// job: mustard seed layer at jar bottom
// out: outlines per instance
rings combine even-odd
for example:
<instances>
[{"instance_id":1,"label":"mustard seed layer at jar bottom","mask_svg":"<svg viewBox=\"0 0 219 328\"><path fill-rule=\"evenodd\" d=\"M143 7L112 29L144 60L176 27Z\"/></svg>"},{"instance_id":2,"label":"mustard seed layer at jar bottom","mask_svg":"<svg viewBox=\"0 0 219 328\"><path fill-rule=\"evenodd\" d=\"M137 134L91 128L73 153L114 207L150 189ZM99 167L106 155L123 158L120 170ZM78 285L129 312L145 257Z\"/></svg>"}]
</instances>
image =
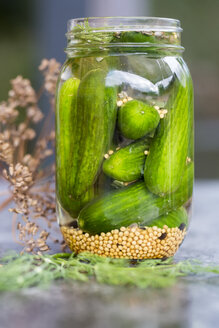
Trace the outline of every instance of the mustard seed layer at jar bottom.
<instances>
[{"instance_id":1,"label":"mustard seed layer at jar bottom","mask_svg":"<svg viewBox=\"0 0 219 328\"><path fill-rule=\"evenodd\" d=\"M62 226L60 227L64 238L67 244L71 250L77 253L88 251L97 255L115 258L144 259L161 258L170 257L174 255L178 249L184 238L186 233L186 227L182 225L181 227L171 228L165 225L162 229L155 226L142 228L136 227L121 227L120 230L116 229L106 233L102 233L99 235L90 235L77 228Z\"/></svg>"}]
</instances>

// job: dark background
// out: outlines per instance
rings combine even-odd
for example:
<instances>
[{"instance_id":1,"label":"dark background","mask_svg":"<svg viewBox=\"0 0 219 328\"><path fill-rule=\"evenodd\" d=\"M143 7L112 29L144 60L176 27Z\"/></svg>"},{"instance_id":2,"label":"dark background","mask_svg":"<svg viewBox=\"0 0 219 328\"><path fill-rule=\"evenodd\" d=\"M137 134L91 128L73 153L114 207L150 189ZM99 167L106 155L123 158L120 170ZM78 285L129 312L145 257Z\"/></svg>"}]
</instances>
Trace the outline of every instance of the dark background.
<instances>
[{"instance_id":1,"label":"dark background","mask_svg":"<svg viewBox=\"0 0 219 328\"><path fill-rule=\"evenodd\" d=\"M194 82L195 90L196 151L196 178L219 178L219 94L218 90L219 82L219 44L218 40L219 22L218 14L219 10L219 0L206 1L202 0L183 0L179 1L173 0L108 0L24 0L20 1L14 0L0 0L0 101L7 99L7 95L9 87L9 80L20 74L31 79L34 86L38 87L40 75L37 70L39 64L42 58L55 58L62 63L65 57L64 48L66 44L65 34L67 20L71 18L89 16L108 16L112 15L129 16L141 15L167 17L180 19L183 29L182 42L186 49L184 57L191 71Z\"/></svg>"}]
</instances>

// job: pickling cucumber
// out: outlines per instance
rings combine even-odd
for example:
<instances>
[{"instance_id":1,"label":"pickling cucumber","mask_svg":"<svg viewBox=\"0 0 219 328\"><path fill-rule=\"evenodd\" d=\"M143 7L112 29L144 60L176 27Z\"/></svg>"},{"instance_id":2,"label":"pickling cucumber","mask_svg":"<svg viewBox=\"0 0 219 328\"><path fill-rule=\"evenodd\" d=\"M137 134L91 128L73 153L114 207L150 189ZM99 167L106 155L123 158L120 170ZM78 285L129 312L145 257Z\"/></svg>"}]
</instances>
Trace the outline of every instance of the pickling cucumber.
<instances>
[{"instance_id":1,"label":"pickling cucumber","mask_svg":"<svg viewBox=\"0 0 219 328\"><path fill-rule=\"evenodd\" d=\"M94 183L102 163L104 154L111 143L116 121L117 109L116 105L117 91L115 87L105 87L105 80L106 72L100 69L95 69L86 74L79 85L77 97L77 111L73 122L74 128L71 142L72 152L71 183L73 196L77 198L87 191Z\"/></svg>"},{"instance_id":2,"label":"pickling cucumber","mask_svg":"<svg viewBox=\"0 0 219 328\"><path fill-rule=\"evenodd\" d=\"M111 43L139 43L160 44L170 44L168 43L175 44L179 44L179 39L177 38L171 38L171 42L170 39L170 33L161 32L161 35L157 35L150 33L149 33L142 31L126 31L115 34L111 41ZM161 50L159 49L159 51L163 51Z\"/></svg>"},{"instance_id":3,"label":"pickling cucumber","mask_svg":"<svg viewBox=\"0 0 219 328\"><path fill-rule=\"evenodd\" d=\"M192 89L190 85L191 82L187 79L184 84L180 84L177 82L169 99L166 107L168 111L167 115L162 119L153 139L150 146L150 150L145 163L144 177L147 188L154 193L162 196L166 194L174 192L179 186L185 169L186 159L188 155L188 150L191 137L192 103Z\"/></svg>"},{"instance_id":4,"label":"pickling cucumber","mask_svg":"<svg viewBox=\"0 0 219 328\"><path fill-rule=\"evenodd\" d=\"M176 209L184 204L192 196L193 182L193 163L191 162L186 168L181 184L177 191L165 197L160 197L153 194L145 188L145 182L137 182L125 188L110 192L106 195L98 198L87 205L85 207L80 213L78 222L81 229L86 232L93 234L97 234L110 231L114 229L118 229L122 226L126 227L134 223L141 225L145 225L153 219L155 219L169 211Z\"/></svg>"},{"instance_id":5,"label":"pickling cucumber","mask_svg":"<svg viewBox=\"0 0 219 328\"><path fill-rule=\"evenodd\" d=\"M78 78L81 79L90 71L96 69L101 69L105 71L108 71L117 67L119 63L119 61L118 57L112 56L97 57L95 56L90 56L86 57L81 57L69 58L66 64L65 65L67 69L71 68L73 75Z\"/></svg>"},{"instance_id":6,"label":"pickling cucumber","mask_svg":"<svg viewBox=\"0 0 219 328\"><path fill-rule=\"evenodd\" d=\"M160 117L158 111L153 107L147 104L137 100L131 100L126 103L119 109L118 118L118 126L123 136L129 139L135 140L141 138L155 129L159 123Z\"/></svg>"},{"instance_id":7,"label":"pickling cucumber","mask_svg":"<svg viewBox=\"0 0 219 328\"><path fill-rule=\"evenodd\" d=\"M189 121L190 125L189 128L190 134L189 139L190 143L189 141L188 153L188 157L192 160L194 160L194 101L193 86L192 79L189 80L190 84L188 87L191 88L191 93L190 110L190 117ZM189 71L187 67L184 68L187 70L187 74L189 75Z\"/></svg>"},{"instance_id":8,"label":"pickling cucumber","mask_svg":"<svg viewBox=\"0 0 219 328\"><path fill-rule=\"evenodd\" d=\"M150 43L154 43L156 42L156 38L153 36L148 34L148 35L141 32L137 32L133 31L134 32L128 31L130 32L122 32L119 34L119 38L118 38L115 36L111 42L118 43L116 42L123 43L131 43L129 42L138 43L143 43L147 42Z\"/></svg>"},{"instance_id":9,"label":"pickling cucumber","mask_svg":"<svg viewBox=\"0 0 219 328\"><path fill-rule=\"evenodd\" d=\"M187 212L184 207L181 207L176 210L174 210L155 219L148 222L147 221L147 226L149 227L156 226L160 228L163 228L164 225L166 225L170 228L179 227L187 227L188 225L188 216Z\"/></svg>"},{"instance_id":10,"label":"pickling cucumber","mask_svg":"<svg viewBox=\"0 0 219 328\"><path fill-rule=\"evenodd\" d=\"M127 182L133 181L139 179L144 172L144 165L146 157L144 152L149 149L150 140L149 138L145 138L139 141L136 141L121 149L112 154L109 159L105 160L103 166L103 172L112 178L120 181Z\"/></svg>"},{"instance_id":11,"label":"pickling cucumber","mask_svg":"<svg viewBox=\"0 0 219 328\"><path fill-rule=\"evenodd\" d=\"M93 199L95 195L94 187L92 185L86 192L76 199L72 194L71 189L67 194L66 191L62 192L60 199L62 207L64 207L67 212L74 218L77 218L79 213L83 207ZM65 197L63 200L63 195L65 195Z\"/></svg>"},{"instance_id":12,"label":"pickling cucumber","mask_svg":"<svg viewBox=\"0 0 219 328\"><path fill-rule=\"evenodd\" d=\"M137 45L137 49L138 53L150 54L154 57L160 58L166 56L171 56L179 54L177 51L178 49L174 47L170 47L167 45L176 45L180 46L180 39L174 35L170 32L162 32L158 34L153 33L149 33L142 31L123 31L125 32L115 33L114 36L110 42L116 46L110 49L111 52L117 52L124 53L126 52L136 54L136 43ZM116 45L116 44L122 44L122 47Z\"/></svg>"},{"instance_id":13,"label":"pickling cucumber","mask_svg":"<svg viewBox=\"0 0 219 328\"><path fill-rule=\"evenodd\" d=\"M84 205L93 198L94 191L92 186L86 193L76 200L73 196L72 191L71 170L73 163L73 158L72 137L74 134L74 124L75 116L77 109L77 93L80 81L79 79L75 78L71 78L66 81L62 85L57 99L56 132L56 139L57 153L60 156L56 156L56 171L57 181L56 186L57 184L58 197L61 204L73 217L77 217L79 212Z\"/></svg>"}]
</instances>

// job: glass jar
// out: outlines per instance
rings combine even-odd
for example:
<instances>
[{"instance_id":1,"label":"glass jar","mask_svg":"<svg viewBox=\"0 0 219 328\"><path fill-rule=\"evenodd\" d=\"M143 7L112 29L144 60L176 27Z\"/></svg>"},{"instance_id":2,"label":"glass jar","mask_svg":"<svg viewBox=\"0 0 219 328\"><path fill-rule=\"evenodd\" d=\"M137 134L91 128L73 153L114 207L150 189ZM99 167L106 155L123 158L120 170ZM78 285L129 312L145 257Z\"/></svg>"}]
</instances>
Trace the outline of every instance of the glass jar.
<instances>
[{"instance_id":1,"label":"glass jar","mask_svg":"<svg viewBox=\"0 0 219 328\"><path fill-rule=\"evenodd\" d=\"M71 250L77 253L87 251L104 256L136 259L161 258L173 256L182 242L187 231L190 216L193 185L193 88L189 71L182 57L183 48L180 43L181 26L178 20L162 18L139 17L135 18L105 18L73 19L68 22L68 34L67 59L62 68L58 82L56 104L56 170L57 216L63 236Z\"/></svg>"}]
</instances>

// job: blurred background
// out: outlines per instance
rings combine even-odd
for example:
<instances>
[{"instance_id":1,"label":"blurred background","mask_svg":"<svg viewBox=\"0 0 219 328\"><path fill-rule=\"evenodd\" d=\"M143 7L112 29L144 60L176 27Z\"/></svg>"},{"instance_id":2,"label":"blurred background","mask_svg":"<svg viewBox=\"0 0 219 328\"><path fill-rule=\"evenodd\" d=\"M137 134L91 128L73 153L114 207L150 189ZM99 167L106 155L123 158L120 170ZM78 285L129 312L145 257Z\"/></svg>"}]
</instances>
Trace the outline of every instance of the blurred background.
<instances>
[{"instance_id":1,"label":"blurred background","mask_svg":"<svg viewBox=\"0 0 219 328\"><path fill-rule=\"evenodd\" d=\"M219 112L218 108L219 100L219 94L217 90L219 85L219 44L218 40L219 22L218 16L219 8L219 0L208 1L200 0L183 0L179 1L171 0L64 0L24 0L20 1L14 0L0 0L0 101L7 99L7 95L9 87L9 80L20 74L30 79L36 88L39 84L40 75L37 69L42 58L55 58L62 63L65 58L64 49L66 45L65 33L67 20L71 18L93 16L152 16L176 18L180 20L184 31L182 35L182 43L186 49L184 57L191 71L194 82L195 90L196 151L196 178L209 179L219 178Z\"/></svg>"}]
</instances>

